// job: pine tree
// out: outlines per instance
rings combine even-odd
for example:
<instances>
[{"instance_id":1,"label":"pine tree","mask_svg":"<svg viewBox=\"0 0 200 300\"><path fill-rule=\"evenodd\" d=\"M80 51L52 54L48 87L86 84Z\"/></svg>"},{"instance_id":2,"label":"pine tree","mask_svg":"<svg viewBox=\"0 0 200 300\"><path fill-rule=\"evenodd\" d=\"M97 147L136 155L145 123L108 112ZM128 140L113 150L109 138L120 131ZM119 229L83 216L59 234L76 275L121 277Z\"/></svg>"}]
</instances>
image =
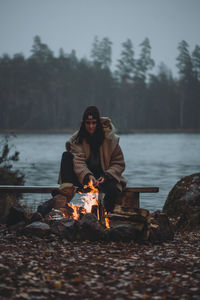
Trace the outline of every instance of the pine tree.
<instances>
[{"instance_id":1,"label":"pine tree","mask_svg":"<svg viewBox=\"0 0 200 300\"><path fill-rule=\"evenodd\" d=\"M32 58L39 62L40 63L45 63L49 61L53 56L53 53L46 44L42 43L40 38L39 36L35 36L34 38L34 42L31 50L32 54L31 58Z\"/></svg>"},{"instance_id":2,"label":"pine tree","mask_svg":"<svg viewBox=\"0 0 200 300\"><path fill-rule=\"evenodd\" d=\"M133 79L135 68L134 52L133 47L132 41L129 39L128 39L123 43L122 44L122 48L121 57L118 61L116 73L117 77L122 81L133 80Z\"/></svg>"},{"instance_id":3,"label":"pine tree","mask_svg":"<svg viewBox=\"0 0 200 300\"><path fill-rule=\"evenodd\" d=\"M92 58L94 63L99 66L101 67L99 68L105 69L110 67L112 60L112 42L108 39L110 38L104 37L100 42L97 36L95 36L94 41L92 46L91 55Z\"/></svg>"},{"instance_id":4,"label":"pine tree","mask_svg":"<svg viewBox=\"0 0 200 300\"><path fill-rule=\"evenodd\" d=\"M196 45L194 51L192 53L192 60L193 70L195 74L197 79L200 81L200 46Z\"/></svg>"},{"instance_id":5,"label":"pine tree","mask_svg":"<svg viewBox=\"0 0 200 300\"><path fill-rule=\"evenodd\" d=\"M138 60L137 59L136 67L137 65L136 77L144 80L145 81L148 71L149 71L154 67L155 63L153 59L151 57L151 49L150 42L148 38L144 38L146 39L140 44L141 50L140 56Z\"/></svg>"},{"instance_id":6,"label":"pine tree","mask_svg":"<svg viewBox=\"0 0 200 300\"><path fill-rule=\"evenodd\" d=\"M184 40L182 40L179 44L178 48L179 52L179 54L177 58L178 63L177 64L178 70L180 75L180 79L184 81L185 82L190 82L193 77L192 62L192 60L189 51L189 47L188 43Z\"/></svg>"}]
</instances>

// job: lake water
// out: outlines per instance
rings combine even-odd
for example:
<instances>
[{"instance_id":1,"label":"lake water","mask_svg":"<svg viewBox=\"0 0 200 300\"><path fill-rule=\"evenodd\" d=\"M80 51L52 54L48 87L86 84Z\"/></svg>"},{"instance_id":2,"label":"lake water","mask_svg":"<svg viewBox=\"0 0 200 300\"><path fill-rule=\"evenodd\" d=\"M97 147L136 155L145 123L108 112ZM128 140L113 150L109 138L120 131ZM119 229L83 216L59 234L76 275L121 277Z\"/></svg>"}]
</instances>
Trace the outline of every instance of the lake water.
<instances>
[{"instance_id":1,"label":"lake water","mask_svg":"<svg viewBox=\"0 0 200 300\"><path fill-rule=\"evenodd\" d=\"M185 175L189 175L193 173L200 172L200 134L122 134L120 137L120 144L124 154L126 164L126 168L124 175L128 180L128 186L158 186L160 189L159 193L151 194L141 194L141 207L154 211L162 208L169 192L176 182ZM8 143L14 145L14 149L20 152L20 160L13 165L25 174L26 185L53 185L57 184L60 162L61 153L65 150L65 143L71 135L65 134L19 134L15 137L11 136ZM28 201L30 205L36 205L40 202L50 199L51 196L47 194L41 195L34 194L25 196L24 201ZM0 137L1 145L4 134L1 133Z\"/></svg>"}]
</instances>

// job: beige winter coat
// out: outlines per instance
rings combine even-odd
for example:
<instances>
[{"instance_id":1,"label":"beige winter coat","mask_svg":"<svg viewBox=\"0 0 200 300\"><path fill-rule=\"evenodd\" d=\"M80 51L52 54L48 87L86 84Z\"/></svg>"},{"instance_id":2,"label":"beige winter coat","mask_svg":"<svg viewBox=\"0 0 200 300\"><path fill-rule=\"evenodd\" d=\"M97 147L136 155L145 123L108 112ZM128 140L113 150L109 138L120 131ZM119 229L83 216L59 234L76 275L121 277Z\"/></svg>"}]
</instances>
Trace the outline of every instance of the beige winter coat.
<instances>
[{"instance_id":1,"label":"beige winter coat","mask_svg":"<svg viewBox=\"0 0 200 300\"><path fill-rule=\"evenodd\" d=\"M105 138L102 145L100 147L100 156L101 166L103 171L108 173L114 177L118 181L117 187L122 191L126 185L126 181L122 174L125 168L125 163L122 151L119 145L119 137L114 134L114 129L112 124L109 118L103 117L102 116L101 121L105 134ZM83 181L86 175L92 172L88 168L86 162L90 155L90 147L84 139L82 144L76 144L75 141L78 132L76 132L70 139L66 144L66 149L71 152L74 156L73 162L74 166L74 171L77 176L80 183L83 184Z\"/></svg>"}]
</instances>

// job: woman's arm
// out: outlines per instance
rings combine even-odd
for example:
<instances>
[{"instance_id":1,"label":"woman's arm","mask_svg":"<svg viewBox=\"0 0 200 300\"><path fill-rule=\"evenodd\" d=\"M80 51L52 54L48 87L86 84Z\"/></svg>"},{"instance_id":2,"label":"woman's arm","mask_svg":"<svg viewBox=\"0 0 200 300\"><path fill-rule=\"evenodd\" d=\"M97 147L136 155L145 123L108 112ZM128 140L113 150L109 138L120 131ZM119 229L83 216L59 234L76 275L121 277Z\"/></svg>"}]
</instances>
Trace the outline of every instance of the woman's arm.
<instances>
[{"instance_id":1,"label":"woman's arm","mask_svg":"<svg viewBox=\"0 0 200 300\"><path fill-rule=\"evenodd\" d=\"M109 167L106 171L106 173L110 174L112 176L119 182L120 182L121 175L125 169L125 163L123 153L119 144L118 143L114 150L111 156L111 158L110 162Z\"/></svg>"},{"instance_id":2,"label":"woman's arm","mask_svg":"<svg viewBox=\"0 0 200 300\"><path fill-rule=\"evenodd\" d=\"M84 180L85 176L89 174L93 175L91 171L88 168L86 161L86 157L85 153L82 148L78 145L74 144L71 144L71 151L74 157L73 160L74 171L78 178L81 184L84 184Z\"/></svg>"}]
</instances>

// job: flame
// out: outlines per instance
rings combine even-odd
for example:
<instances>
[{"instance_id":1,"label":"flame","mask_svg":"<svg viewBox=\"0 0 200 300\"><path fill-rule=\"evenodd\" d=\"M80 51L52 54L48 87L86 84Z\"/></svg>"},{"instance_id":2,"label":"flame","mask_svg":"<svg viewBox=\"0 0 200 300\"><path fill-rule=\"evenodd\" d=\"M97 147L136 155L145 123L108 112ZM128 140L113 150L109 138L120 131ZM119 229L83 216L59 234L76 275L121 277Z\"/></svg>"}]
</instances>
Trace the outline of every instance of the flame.
<instances>
[{"instance_id":1,"label":"flame","mask_svg":"<svg viewBox=\"0 0 200 300\"><path fill-rule=\"evenodd\" d=\"M108 215L109 214L105 212L105 224L106 228L110 228L110 221Z\"/></svg>"},{"instance_id":2,"label":"flame","mask_svg":"<svg viewBox=\"0 0 200 300\"><path fill-rule=\"evenodd\" d=\"M73 217L75 220L79 220L80 216L80 206L76 205L71 205L71 206L73 209Z\"/></svg>"},{"instance_id":3,"label":"flame","mask_svg":"<svg viewBox=\"0 0 200 300\"><path fill-rule=\"evenodd\" d=\"M84 186L84 189L90 188L90 192L87 193L81 197L81 201L83 202L83 206L81 210L81 206L68 203L68 206L72 208L73 209L73 213L72 218L76 220L79 220L80 216L80 213L84 213L83 214L87 213L91 213L92 207L93 205L97 205L98 207L98 193L99 193L98 189L93 186L93 183L91 179L88 184ZM97 208L97 219L99 219L99 212ZM77 193L82 194L80 191ZM64 218L64 215L63 216Z\"/></svg>"},{"instance_id":4,"label":"flame","mask_svg":"<svg viewBox=\"0 0 200 300\"><path fill-rule=\"evenodd\" d=\"M84 189L90 188L90 191L81 197L81 201L83 202L83 207L81 206L68 203L67 202L67 206L72 208L73 210L73 212L71 216L66 215L63 211L62 213L62 217L64 218L68 218L67 217L71 219L72 218L79 221L81 213L82 214L90 213L92 212L92 208L93 206L97 206L97 212L96 212L98 221L100 218L99 212L99 208L98 199L99 191L95 186L94 188L93 182L94 181L90 180L87 185L84 186ZM49 219L53 217L49 215ZM81 194L83 193L79 192L77 193Z\"/></svg>"},{"instance_id":5,"label":"flame","mask_svg":"<svg viewBox=\"0 0 200 300\"><path fill-rule=\"evenodd\" d=\"M81 200L84 204L84 208L85 208L87 213L91 213L91 210L93 205L97 205L98 207L98 196L99 192L97 188L94 187L93 182L91 179L88 184L89 185L84 186L84 188L90 187L90 192L86 193L85 195L81 197ZM97 209L97 217L99 220L99 213Z\"/></svg>"},{"instance_id":6,"label":"flame","mask_svg":"<svg viewBox=\"0 0 200 300\"><path fill-rule=\"evenodd\" d=\"M94 187L93 182L91 179L88 184L88 186L91 190L90 193L98 193L99 192L97 188Z\"/></svg>"}]
</instances>

